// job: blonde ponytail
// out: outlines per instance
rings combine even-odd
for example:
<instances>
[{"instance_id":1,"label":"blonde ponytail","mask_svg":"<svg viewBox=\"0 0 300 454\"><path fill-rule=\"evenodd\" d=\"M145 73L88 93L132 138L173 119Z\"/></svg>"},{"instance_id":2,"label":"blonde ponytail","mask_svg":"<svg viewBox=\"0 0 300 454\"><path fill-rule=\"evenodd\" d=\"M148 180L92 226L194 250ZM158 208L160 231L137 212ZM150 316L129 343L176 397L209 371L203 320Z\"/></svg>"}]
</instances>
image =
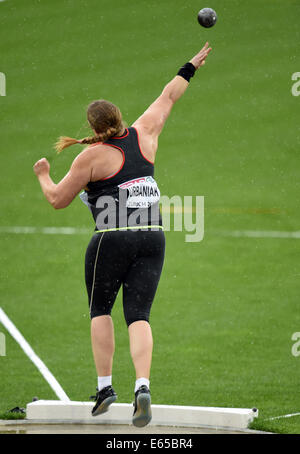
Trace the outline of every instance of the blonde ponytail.
<instances>
[{"instance_id":1,"label":"blonde ponytail","mask_svg":"<svg viewBox=\"0 0 300 454\"><path fill-rule=\"evenodd\" d=\"M64 149L68 147L77 143L81 143L80 139L79 141L75 139L68 137L64 136L60 136L58 140L55 145L55 150L56 148L57 153L59 153Z\"/></svg>"},{"instance_id":2,"label":"blonde ponytail","mask_svg":"<svg viewBox=\"0 0 300 454\"><path fill-rule=\"evenodd\" d=\"M110 138L114 136L118 133L123 132L116 129L117 128L109 127L106 131L98 134L92 137L82 138L84 139L79 140L72 138L64 136L61 136L56 143L55 146L57 153L59 153L64 149L72 145L77 144L92 144L100 142L102 143L107 141Z\"/></svg>"}]
</instances>

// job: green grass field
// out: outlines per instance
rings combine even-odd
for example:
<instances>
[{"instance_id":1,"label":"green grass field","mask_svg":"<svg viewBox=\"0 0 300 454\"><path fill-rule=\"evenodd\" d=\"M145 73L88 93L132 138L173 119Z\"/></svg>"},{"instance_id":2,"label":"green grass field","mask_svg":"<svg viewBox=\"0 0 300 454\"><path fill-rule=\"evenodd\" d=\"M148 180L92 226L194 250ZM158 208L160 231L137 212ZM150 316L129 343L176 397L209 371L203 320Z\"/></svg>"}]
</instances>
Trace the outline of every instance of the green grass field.
<instances>
[{"instance_id":1,"label":"green grass field","mask_svg":"<svg viewBox=\"0 0 300 454\"><path fill-rule=\"evenodd\" d=\"M300 97L291 96L292 74L300 70L299 0L213 0L208 4L204 2L169 0L110 1L106 0L8 0L0 3L0 71L6 75L6 97L0 97L1 171L1 227L24 226L93 228L92 218L78 198L65 210L55 211L44 199L32 169L38 158L54 156L52 146L59 135L87 136L85 109L91 100L102 98L109 99L120 107L129 126L159 94L163 87L208 39L213 48L206 65L194 77L186 94L177 104L161 136L156 164L156 177L163 195L205 195L205 237L200 243L185 243L185 232L166 232L167 245L165 266L151 316L155 344L151 381L152 403L259 408L259 417L252 426L257 429L286 433L300 433L300 416L269 421L270 417L300 412L299 378L300 358L292 355L292 333L300 331L299 295L300 291L299 276L300 240L291 238L257 238L224 236L223 231L300 231L299 193ZM1 306L54 375L72 400L86 400L95 392L96 378L90 344L88 305L84 282L84 254L91 235L2 234L0 234L1 256ZM25 405L34 398L55 399L55 394L20 348L1 326L0 331L6 334L6 356L0 357L0 412L3 416L12 407ZM116 337L113 383L121 402L133 401L134 373L129 354L127 328L123 319L122 302L119 296L113 311ZM76 146L51 160L51 175L56 182L63 177L80 148ZM196 17L199 8L212 6L219 15L216 27L206 30L198 25Z\"/></svg>"}]
</instances>

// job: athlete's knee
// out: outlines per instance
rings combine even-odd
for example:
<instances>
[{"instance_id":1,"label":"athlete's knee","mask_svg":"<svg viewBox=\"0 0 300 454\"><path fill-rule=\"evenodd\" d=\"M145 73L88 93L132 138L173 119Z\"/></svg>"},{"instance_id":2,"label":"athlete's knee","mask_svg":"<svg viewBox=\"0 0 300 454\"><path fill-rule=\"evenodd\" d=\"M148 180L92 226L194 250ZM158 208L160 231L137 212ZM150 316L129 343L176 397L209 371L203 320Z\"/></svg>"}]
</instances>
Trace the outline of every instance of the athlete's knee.
<instances>
[{"instance_id":1,"label":"athlete's knee","mask_svg":"<svg viewBox=\"0 0 300 454\"><path fill-rule=\"evenodd\" d=\"M90 318L91 320L97 317L104 316L111 316L111 310L103 310L95 308L96 309L92 309L90 313Z\"/></svg>"},{"instance_id":2,"label":"athlete's knee","mask_svg":"<svg viewBox=\"0 0 300 454\"><path fill-rule=\"evenodd\" d=\"M138 316L138 315L134 317L129 317L125 315L125 319L128 327L133 323L134 323L138 321L144 321L148 323L149 323L149 314L148 316L142 315Z\"/></svg>"}]
</instances>

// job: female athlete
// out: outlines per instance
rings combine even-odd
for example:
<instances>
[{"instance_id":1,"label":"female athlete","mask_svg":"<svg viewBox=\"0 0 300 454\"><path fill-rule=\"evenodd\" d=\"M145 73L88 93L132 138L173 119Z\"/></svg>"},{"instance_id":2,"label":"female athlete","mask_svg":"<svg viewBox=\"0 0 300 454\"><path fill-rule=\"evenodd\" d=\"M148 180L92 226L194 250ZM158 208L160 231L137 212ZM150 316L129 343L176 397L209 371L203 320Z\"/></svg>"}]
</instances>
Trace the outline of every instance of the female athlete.
<instances>
[{"instance_id":1,"label":"female athlete","mask_svg":"<svg viewBox=\"0 0 300 454\"><path fill-rule=\"evenodd\" d=\"M131 356L136 371L135 404L132 423L140 428L151 421L150 375L153 341L149 319L150 311L162 270L164 258L165 241L159 209L159 190L154 177L154 164L159 136L175 102L183 95L196 70L203 65L211 49L207 42L198 54L181 68L176 76L166 85L161 94L139 118L128 129L124 125L121 113L116 106L105 100L95 101L88 106L87 117L94 136L80 140L61 136L57 144L58 151L76 143L89 145L74 159L68 174L56 185L49 176L50 166L45 157L36 162L34 169L45 197L56 210L67 207L82 189L80 196L91 211L96 224L95 231L86 251L85 264L85 275L91 321L91 338L93 354L98 377L98 390L92 412L94 416L104 413L117 397L112 385L112 368L114 349L114 331L111 311L119 290L122 285L124 315L128 326Z\"/></svg>"}]
</instances>

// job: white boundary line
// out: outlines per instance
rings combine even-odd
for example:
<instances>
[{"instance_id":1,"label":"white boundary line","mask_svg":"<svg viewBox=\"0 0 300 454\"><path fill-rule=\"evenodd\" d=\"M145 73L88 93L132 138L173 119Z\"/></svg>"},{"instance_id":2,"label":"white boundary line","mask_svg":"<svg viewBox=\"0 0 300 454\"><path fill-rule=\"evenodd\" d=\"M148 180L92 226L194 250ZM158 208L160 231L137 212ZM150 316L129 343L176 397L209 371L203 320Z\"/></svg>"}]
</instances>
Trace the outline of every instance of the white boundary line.
<instances>
[{"instance_id":1,"label":"white boundary line","mask_svg":"<svg viewBox=\"0 0 300 454\"><path fill-rule=\"evenodd\" d=\"M2 309L0 307L0 321L11 335L21 347L25 353L38 369L39 371L48 383L57 396L61 401L70 401L69 397L66 394L51 372L49 370L43 362L35 353L31 347L19 331L11 321Z\"/></svg>"},{"instance_id":2,"label":"white boundary line","mask_svg":"<svg viewBox=\"0 0 300 454\"><path fill-rule=\"evenodd\" d=\"M19 234L60 234L64 235L83 234L93 233L93 228L87 228L65 227L43 227L21 226L0 226L0 233Z\"/></svg>"},{"instance_id":3,"label":"white boundary line","mask_svg":"<svg viewBox=\"0 0 300 454\"><path fill-rule=\"evenodd\" d=\"M0 234L42 234L49 235L53 234L64 235L76 235L93 234L93 228L62 227L43 227L21 226L0 226ZM300 231L287 231L241 230L212 230L207 233L212 233L218 236L231 237L261 238L293 239L300 239Z\"/></svg>"},{"instance_id":4,"label":"white boundary line","mask_svg":"<svg viewBox=\"0 0 300 454\"><path fill-rule=\"evenodd\" d=\"M275 420L283 418L288 418L296 416L300 416L300 412L296 413L284 415L268 418L265 419L267 420Z\"/></svg>"},{"instance_id":5,"label":"white boundary line","mask_svg":"<svg viewBox=\"0 0 300 454\"><path fill-rule=\"evenodd\" d=\"M220 234L223 236L236 237L259 238L285 238L300 239L300 231L271 231L249 230L237 230L229 231L231 230L217 231L217 230L213 233Z\"/></svg>"}]
</instances>

